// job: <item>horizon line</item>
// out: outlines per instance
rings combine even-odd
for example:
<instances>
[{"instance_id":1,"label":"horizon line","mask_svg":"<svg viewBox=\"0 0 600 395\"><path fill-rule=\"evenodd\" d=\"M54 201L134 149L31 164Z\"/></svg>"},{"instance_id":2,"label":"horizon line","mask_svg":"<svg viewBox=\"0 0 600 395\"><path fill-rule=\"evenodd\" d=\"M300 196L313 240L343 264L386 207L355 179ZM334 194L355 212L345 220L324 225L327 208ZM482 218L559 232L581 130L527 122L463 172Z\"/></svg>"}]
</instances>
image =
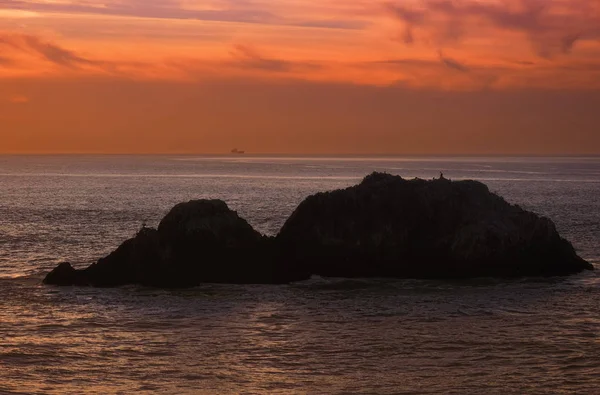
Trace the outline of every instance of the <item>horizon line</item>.
<instances>
[{"instance_id":1,"label":"horizon line","mask_svg":"<svg viewBox=\"0 0 600 395\"><path fill-rule=\"evenodd\" d=\"M362 157L366 158L371 157L467 157L527 157L549 158L551 157L562 158L600 158L600 152L596 153L351 153L304 153L282 152L246 152L242 154L235 154L224 152L200 152L196 153L184 152L87 152L84 151L74 152L62 151L50 152L22 151L24 152L0 152L0 156L175 156L185 156L190 157L194 156L207 157L247 158L248 157L275 157L279 156L288 157Z\"/></svg>"}]
</instances>

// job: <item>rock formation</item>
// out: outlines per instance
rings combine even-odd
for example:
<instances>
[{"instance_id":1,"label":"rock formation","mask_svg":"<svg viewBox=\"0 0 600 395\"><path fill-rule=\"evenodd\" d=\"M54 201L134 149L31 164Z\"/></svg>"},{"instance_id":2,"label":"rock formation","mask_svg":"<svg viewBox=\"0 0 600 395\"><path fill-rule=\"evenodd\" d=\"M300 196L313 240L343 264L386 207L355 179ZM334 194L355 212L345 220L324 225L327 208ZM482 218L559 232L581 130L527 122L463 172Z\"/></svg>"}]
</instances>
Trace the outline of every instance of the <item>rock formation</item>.
<instances>
[{"instance_id":1,"label":"rock formation","mask_svg":"<svg viewBox=\"0 0 600 395\"><path fill-rule=\"evenodd\" d=\"M67 264L62 264L47 276L44 282L48 284L65 285L89 285L101 287L109 287L132 284L160 287L190 287L205 283L285 283L305 279L309 276L300 277L292 270L287 270L285 265L276 265L271 240L257 232L223 202L218 200L198 200L176 205L162 220L157 229L143 227L135 237L126 241L113 252L84 270L76 270Z\"/></svg>"},{"instance_id":2,"label":"rock formation","mask_svg":"<svg viewBox=\"0 0 600 395\"><path fill-rule=\"evenodd\" d=\"M577 256L571 244L559 236L553 222L510 204L496 194L491 193L484 184L474 181L451 181L443 178L427 181L419 179L409 180L387 174L373 173L365 178L361 184L342 190L316 194L303 201L282 228L277 240L289 262L305 268L311 273L323 276L352 277L440 278L546 276L573 274L594 267Z\"/></svg>"},{"instance_id":3,"label":"rock formation","mask_svg":"<svg viewBox=\"0 0 600 395\"><path fill-rule=\"evenodd\" d=\"M277 237L269 238L258 233L223 202L216 200L199 200L177 205L164 217L157 229L142 228L134 238L126 241L112 253L84 270L76 270L66 263L61 264L46 277L44 283L59 285L88 285L104 287L134 284L162 287L188 287L206 283L285 283L307 279L312 275L339 277L460 278L487 276L505 277L570 275L594 267L577 256L571 244L560 237L552 221L521 209L489 191L485 185L476 181L422 180L405 180L400 177L374 172L355 187L313 195L302 202L285 224Z\"/></svg>"}]
</instances>

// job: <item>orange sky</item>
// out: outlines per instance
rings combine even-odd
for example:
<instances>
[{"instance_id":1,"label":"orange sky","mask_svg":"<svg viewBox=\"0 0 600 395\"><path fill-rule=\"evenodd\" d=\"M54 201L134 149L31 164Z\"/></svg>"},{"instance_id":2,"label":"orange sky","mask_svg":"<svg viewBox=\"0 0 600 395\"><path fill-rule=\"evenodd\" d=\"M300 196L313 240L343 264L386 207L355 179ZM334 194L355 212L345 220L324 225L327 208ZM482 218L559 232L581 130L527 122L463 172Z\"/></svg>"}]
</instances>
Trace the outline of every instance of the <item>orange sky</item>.
<instances>
[{"instance_id":1,"label":"orange sky","mask_svg":"<svg viewBox=\"0 0 600 395\"><path fill-rule=\"evenodd\" d=\"M235 146L251 152L308 153L491 154L600 154L600 0L250 0L108 0L101 3L89 0L0 0L0 152L164 152L223 153Z\"/></svg>"}]
</instances>

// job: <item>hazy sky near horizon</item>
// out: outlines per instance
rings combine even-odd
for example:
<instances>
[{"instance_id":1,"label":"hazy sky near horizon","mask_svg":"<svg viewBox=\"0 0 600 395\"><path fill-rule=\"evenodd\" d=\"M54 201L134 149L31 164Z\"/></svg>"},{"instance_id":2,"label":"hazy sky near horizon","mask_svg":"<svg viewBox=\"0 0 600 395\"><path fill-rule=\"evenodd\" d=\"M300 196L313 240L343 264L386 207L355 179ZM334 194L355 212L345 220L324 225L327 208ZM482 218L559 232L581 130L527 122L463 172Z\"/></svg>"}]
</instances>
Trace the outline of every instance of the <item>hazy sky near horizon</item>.
<instances>
[{"instance_id":1,"label":"hazy sky near horizon","mask_svg":"<svg viewBox=\"0 0 600 395\"><path fill-rule=\"evenodd\" d=\"M264 153L535 154L600 154L600 0L159 0L0 0L0 152L212 153L227 152L233 147Z\"/></svg>"}]
</instances>

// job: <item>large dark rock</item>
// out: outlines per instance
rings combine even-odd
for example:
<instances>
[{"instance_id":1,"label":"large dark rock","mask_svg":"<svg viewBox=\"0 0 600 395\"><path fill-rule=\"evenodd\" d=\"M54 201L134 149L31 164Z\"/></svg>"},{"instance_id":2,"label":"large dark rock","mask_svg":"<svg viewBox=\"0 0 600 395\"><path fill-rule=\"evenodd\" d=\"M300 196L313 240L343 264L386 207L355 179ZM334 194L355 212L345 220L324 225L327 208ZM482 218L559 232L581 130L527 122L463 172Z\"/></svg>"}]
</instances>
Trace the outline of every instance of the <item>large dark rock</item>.
<instances>
[{"instance_id":1,"label":"large dark rock","mask_svg":"<svg viewBox=\"0 0 600 395\"><path fill-rule=\"evenodd\" d=\"M166 282L178 286L196 285L200 283L283 283L306 279L287 269L287 265L276 263L271 239L263 236L252 228L249 224L223 202L218 200L199 200L177 205L164 217L158 227L158 232L162 265L160 269L161 277L160 282L149 281L154 285Z\"/></svg>"},{"instance_id":2,"label":"large dark rock","mask_svg":"<svg viewBox=\"0 0 600 395\"><path fill-rule=\"evenodd\" d=\"M490 192L483 183L472 181L452 181L442 178L430 181L420 180L405 180L400 177L374 172L365 178L361 184L347 189L313 195L302 202L283 227L277 239L289 263L297 265L314 274L341 277L456 278L487 276L503 277L569 275L594 267L577 256L571 244L560 237L552 221L510 204L500 197Z\"/></svg>"},{"instance_id":3,"label":"large dark rock","mask_svg":"<svg viewBox=\"0 0 600 395\"><path fill-rule=\"evenodd\" d=\"M109 255L84 270L75 270L68 264L61 264L46 277L44 283L59 285L88 285L106 287L134 284L161 287L188 287L206 283L249 283L278 284L307 279L313 274L338 277L460 278L486 276L503 277L568 275L594 267L577 256L571 244L559 236L553 222L509 204L500 197L490 192L484 184L473 181L452 182L443 178L431 181L404 179L386 174L372 173L359 185L342 190L317 194L306 199L290 217L276 238L263 237L223 202L216 200L198 200L176 205L164 218L156 229L142 228L134 238L126 241Z\"/></svg>"}]
</instances>

